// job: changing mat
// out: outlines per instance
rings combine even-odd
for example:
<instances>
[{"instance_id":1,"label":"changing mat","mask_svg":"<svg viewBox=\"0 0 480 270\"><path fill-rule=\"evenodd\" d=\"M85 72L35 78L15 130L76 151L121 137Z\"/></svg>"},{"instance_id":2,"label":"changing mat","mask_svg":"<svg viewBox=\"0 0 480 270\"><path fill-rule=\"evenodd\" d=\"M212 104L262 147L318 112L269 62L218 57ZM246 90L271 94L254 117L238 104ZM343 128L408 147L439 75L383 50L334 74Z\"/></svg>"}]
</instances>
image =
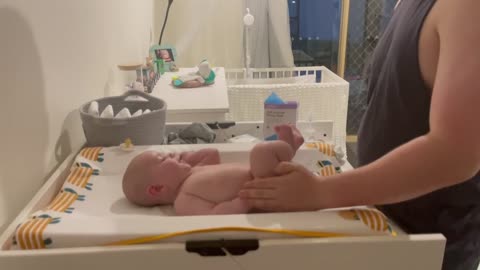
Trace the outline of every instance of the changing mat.
<instances>
[{"instance_id":1,"label":"changing mat","mask_svg":"<svg viewBox=\"0 0 480 270\"><path fill-rule=\"evenodd\" d=\"M19 225L12 240L12 249L36 249L78 247L165 242L182 242L190 240L235 239L261 239L287 237L332 237L378 235L396 235L385 216L377 210L368 208L337 209L314 212L258 214L213 216L175 216L172 206L146 208L133 205L124 196L121 185L123 173L131 159L143 151L152 150L168 153L212 147L220 150L222 162L241 162L248 164L248 154L254 144L210 144L208 145L172 145L135 147L133 151L125 151L119 147L99 148L85 148L76 156L69 173L60 191L47 207L35 213ZM304 144L293 160L302 164L317 174L326 175L341 173L341 167L332 146L321 143Z\"/></svg>"}]
</instances>

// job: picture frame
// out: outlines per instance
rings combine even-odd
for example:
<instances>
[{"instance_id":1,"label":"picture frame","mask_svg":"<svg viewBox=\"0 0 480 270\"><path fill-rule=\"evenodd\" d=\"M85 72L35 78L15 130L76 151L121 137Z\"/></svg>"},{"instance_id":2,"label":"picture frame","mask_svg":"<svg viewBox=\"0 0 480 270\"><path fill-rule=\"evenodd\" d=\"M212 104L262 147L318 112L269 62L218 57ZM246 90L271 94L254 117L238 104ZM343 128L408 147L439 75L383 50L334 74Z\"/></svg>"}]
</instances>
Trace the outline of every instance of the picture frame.
<instances>
[{"instance_id":1,"label":"picture frame","mask_svg":"<svg viewBox=\"0 0 480 270\"><path fill-rule=\"evenodd\" d=\"M157 82L160 77L159 73L156 72L155 69L147 67L142 67L136 70L136 77L137 75L136 81L142 83L144 87L144 91L148 93L151 93Z\"/></svg>"},{"instance_id":2,"label":"picture frame","mask_svg":"<svg viewBox=\"0 0 480 270\"><path fill-rule=\"evenodd\" d=\"M149 53L153 60L156 72L162 74L165 72L171 72L177 70L175 62L178 56L175 47L167 45L155 45L150 48Z\"/></svg>"}]
</instances>

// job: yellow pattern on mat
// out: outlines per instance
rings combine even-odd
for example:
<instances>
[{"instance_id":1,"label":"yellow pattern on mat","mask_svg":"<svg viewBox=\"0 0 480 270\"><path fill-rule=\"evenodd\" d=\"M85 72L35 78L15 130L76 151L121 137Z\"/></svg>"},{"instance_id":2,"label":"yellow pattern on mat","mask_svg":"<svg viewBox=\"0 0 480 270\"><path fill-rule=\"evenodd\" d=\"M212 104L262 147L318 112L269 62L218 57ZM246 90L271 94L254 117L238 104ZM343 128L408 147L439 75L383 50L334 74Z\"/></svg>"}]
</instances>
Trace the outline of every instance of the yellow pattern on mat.
<instances>
[{"instance_id":1,"label":"yellow pattern on mat","mask_svg":"<svg viewBox=\"0 0 480 270\"><path fill-rule=\"evenodd\" d=\"M43 234L47 226L52 220L52 218L35 218L29 220L22 224L20 226L17 230L17 234L16 237L21 249L25 250L28 249L45 249L45 244L43 238Z\"/></svg>"},{"instance_id":2,"label":"yellow pattern on mat","mask_svg":"<svg viewBox=\"0 0 480 270\"><path fill-rule=\"evenodd\" d=\"M62 190L57 196L50 204L47 208L47 210L50 210L60 212L64 212L77 200L78 196L77 194L69 192Z\"/></svg>"},{"instance_id":3,"label":"yellow pattern on mat","mask_svg":"<svg viewBox=\"0 0 480 270\"><path fill-rule=\"evenodd\" d=\"M328 144L321 142L310 142L305 144L307 148L313 149L317 149L321 152L328 156L333 157L335 156L334 146L330 144Z\"/></svg>"},{"instance_id":4,"label":"yellow pattern on mat","mask_svg":"<svg viewBox=\"0 0 480 270\"><path fill-rule=\"evenodd\" d=\"M333 165L329 165L327 166L322 168L320 171L321 176L325 176L324 177L328 176L332 176L337 174L336 171L335 167Z\"/></svg>"},{"instance_id":5,"label":"yellow pattern on mat","mask_svg":"<svg viewBox=\"0 0 480 270\"><path fill-rule=\"evenodd\" d=\"M94 171L94 170L90 168L80 167L77 167L73 168L67 179L67 182L79 187L84 188L85 188L89 181Z\"/></svg>"},{"instance_id":6,"label":"yellow pattern on mat","mask_svg":"<svg viewBox=\"0 0 480 270\"><path fill-rule=\"evenodd\" d=\"M96 161L98 160L99 154L102 149L102 147L92 147L90 148L86 147L88 148L83 148L80 153L81 156L89 160Z\"/></svg>"},{"instance_id":7,"label":"yellow pattern on mat","mask_svg":"<svg viewBox=\"0 0 480 270\"><path fill-rule=\"evenodd\" d=\"M339 215L348 220L359 220L373 231L378 232L387 232L390 228L387 217L384 214L377 210L371 209L351 209L349 210L340 211ZM396 233L392 231L392 235L396 236Z\"/></svg>"},{"instance_id":8,"label":"yellow pattern on mat","mask_svg":"<svg viewBox=\"0 0 480 270\"><path fill-rule=\"evenodd\" d=\"M247 227L222 227L216 228L194 230L188 231L169 233L160 235L152 236L120 241L108 244L105 246L132 245L139 244L150 243L171 238L187 235L203 233L216 232L236 231L245 232L256 232L267 233L280 234L300 237L319 238L344 237L352 236L353 235L346 234L326 232L302 231L298 230L276 229L247 228Z\"/></svg>"}]
</instances>

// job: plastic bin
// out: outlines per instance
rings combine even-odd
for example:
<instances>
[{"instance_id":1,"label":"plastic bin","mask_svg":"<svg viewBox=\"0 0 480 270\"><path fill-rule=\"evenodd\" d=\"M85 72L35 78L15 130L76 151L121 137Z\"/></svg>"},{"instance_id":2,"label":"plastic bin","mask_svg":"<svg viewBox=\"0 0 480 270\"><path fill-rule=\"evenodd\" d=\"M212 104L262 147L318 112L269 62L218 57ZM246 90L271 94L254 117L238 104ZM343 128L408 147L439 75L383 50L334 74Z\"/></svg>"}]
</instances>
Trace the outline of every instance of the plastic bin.
<instances>
[{"instance_id":1,"label":"plastic bin","mask_svg":"<svg viewBox=\"0 0 480 270\"><path fill-rule=\"evenodd\" d=\"M125 119L110 119L102 118L88 114L88 109L92 101L81 106L80 111L82 125L88 146L103 146L105 147L119 145L129 137L135 145L158 145L164 143L165 133L166 110L167 106L163 100L152 96L140 91L132 90L120 96L107 97L95 100L99 105L99 111L102 112L108 105L112 105L115 114L124 108L128 108L132 114L140 109L144 110L148 109L152 112L138 116Z\"/></svg>"}]
</instances>

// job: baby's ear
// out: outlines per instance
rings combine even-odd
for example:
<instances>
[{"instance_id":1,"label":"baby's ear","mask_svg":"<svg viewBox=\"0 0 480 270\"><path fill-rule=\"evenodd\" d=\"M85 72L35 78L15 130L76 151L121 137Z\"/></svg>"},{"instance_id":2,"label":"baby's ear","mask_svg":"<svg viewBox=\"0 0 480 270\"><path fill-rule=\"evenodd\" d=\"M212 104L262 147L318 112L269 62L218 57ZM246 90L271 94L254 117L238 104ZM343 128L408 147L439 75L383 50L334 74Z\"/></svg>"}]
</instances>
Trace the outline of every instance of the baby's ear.
<instances>
[{"instance_id":1,"label":"baby's ear","mask_svg":"<svg viewBox=\"0 0 480 270\"><path fill-rule=\"evenodd\" d=\"M147 193L153 197L155 197L159 196L164 188L164 186L162 185L149 185L147 189Z\"/></svg>"}]
</instances>

